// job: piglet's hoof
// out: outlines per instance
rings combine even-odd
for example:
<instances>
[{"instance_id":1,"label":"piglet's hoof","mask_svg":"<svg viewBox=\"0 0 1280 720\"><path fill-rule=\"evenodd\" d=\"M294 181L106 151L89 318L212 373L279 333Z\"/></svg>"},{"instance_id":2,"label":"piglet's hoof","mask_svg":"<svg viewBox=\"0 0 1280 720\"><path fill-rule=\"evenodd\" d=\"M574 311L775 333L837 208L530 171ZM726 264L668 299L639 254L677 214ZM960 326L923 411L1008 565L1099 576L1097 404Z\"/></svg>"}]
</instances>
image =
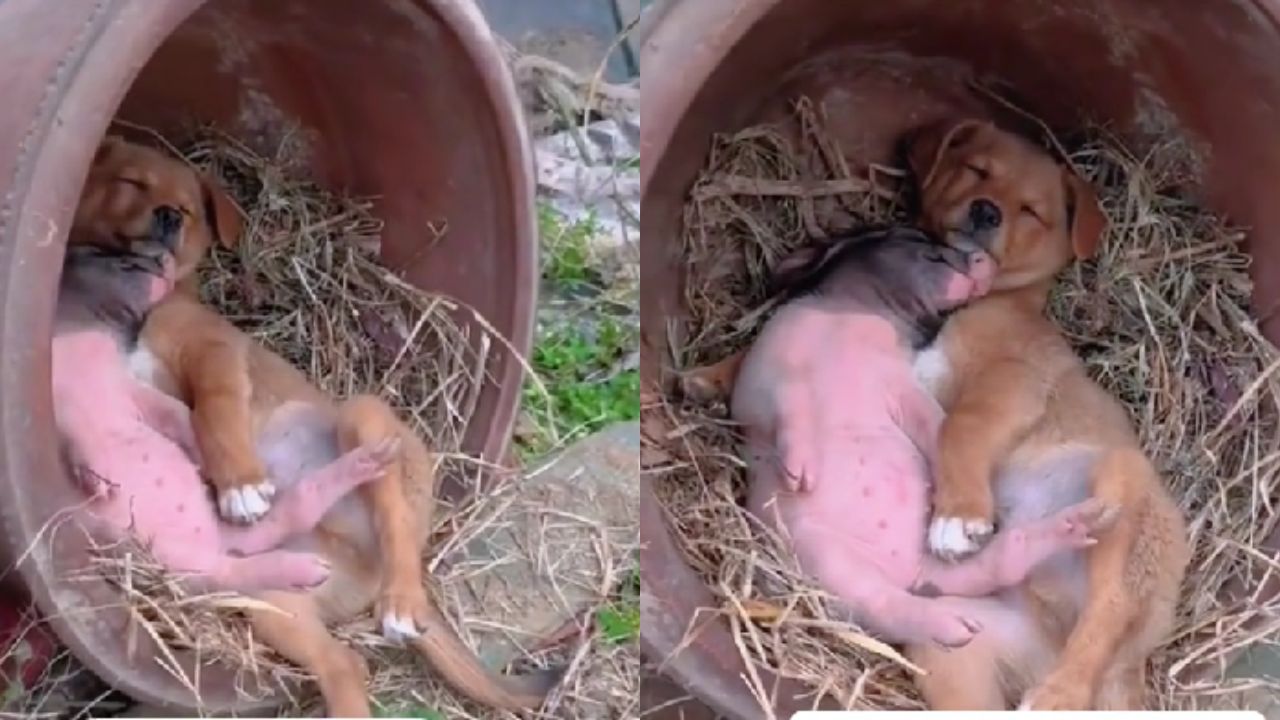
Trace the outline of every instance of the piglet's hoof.
<instances>
[{"instance_id":1,"label":"piglet's hoof","mask_svg":"<svg viewBox=\"0 0 1280 720\"><path fill-rule=\"evenodd\" d=\"M993 534L994 526L990 521L984 519L953 517L935 517L929 527L928 540L930 549L935 556L945 559L959 559L976 553Z\"/></svg>"},{"instance_id":2,"label":"piglet's hoof","mask_svg":"<svg viewBox=\"0 0 1280 720\"><path fill-rule=\"evenodd\" d=\"M981 624L976 621L958 614L943 612L931 619L930 635L935 643L945 648L953 649L965 646L982 630Z\"/></svg>"},{"instance_id":3,"label":"piglet's hoof","mask_svg":"<svg viewBox=\"0 0 1280 720\"><path fill-rule=\"evenodd\" d=\"M1110 528L1118 517L1120 507L1097 498L1091 498L1060 512L1054 519L1053 531L1064 545L1081 548L1090 546L1097 543L1096 535Z\"/></svg>"},{"instance_id":4,"label":"piglet's hoof","mask_svg":"<svg viewBox=\"0 0 1280 720\"><path fill-rule=\"evenodd\" d=\"M358 460L357 471L375 474L381 473L389 465L397 459L400 447L400 439L394 436L385 438L374 444L361 447L363 454Z\"/></svg>"},{"instance_id":5,"label":"piglet's hoof","mask_svg":"<svg viewBox=\"0 0 1280 720\"><path fill-rule=\"evenodd\" d=\"M299 590L311 589L324 583L330 576L331 568L328 562L321 556L308 553L298 553L290 555L284 567L280 568L281 575L287 578L287 584Z\"/></svg>"},{"instance_id":6,"label":"piglet's hoof","mask_svg":"<svg viewBox=\"0 0 1280 720\"><path fill-rule=\"evenodd\" d=\"M77 465L70 469L73 478L79 487L91 498L95 500L110 500L115 496L117 485L93 470L87 466Z\"/></svg>"},{"instance_id":7,"label":"piglet's hoof","mask_svg":"<svg viewBox=\"0 0 1280 720\"><path fill-rule=\"evenodd\" d=\"M228 522L239 524L250 524L257 521L267 513L271 506L271 499L275 496L276 488L270 481L265 480L257 484L239 486L222 491L218 499L218 506L221 517Z\"/></svg>"}]
</instances>

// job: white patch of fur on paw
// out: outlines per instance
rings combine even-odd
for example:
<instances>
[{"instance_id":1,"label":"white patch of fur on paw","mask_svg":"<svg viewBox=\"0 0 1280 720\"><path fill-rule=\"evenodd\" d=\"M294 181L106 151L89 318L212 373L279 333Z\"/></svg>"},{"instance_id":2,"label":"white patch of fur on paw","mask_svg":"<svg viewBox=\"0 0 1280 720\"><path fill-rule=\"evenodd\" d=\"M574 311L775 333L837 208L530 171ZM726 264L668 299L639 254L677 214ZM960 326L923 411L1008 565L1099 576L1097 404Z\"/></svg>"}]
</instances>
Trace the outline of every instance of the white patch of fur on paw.
<instances>
[{"instance_id":1,"label":"white patch of fur on paw","mask_svg":"<svg viewBox=\"0 0 1280 720\"><path fill-rule=\"evenodd\" d=\"M402 642L419 637L420 633L412 619L399 617L389 612L382 617L382 628L384 637L389 641Z\"/></svg>"},{"instance_id":2,"label":"white patch of fur on paw","mask_svg":"<svg viewBox=\"0 0 1280 720\"><path fill-rule=\"evenodd\" d=\"M984 540L991 535L993 528L991 523L981 520L969 520L953 517L940 517L933 520L929 529L928 540L931 551L937 556L943 558L956 558L968 556L980 549Z\"/></svg>"},{"instance_id":3,"label":"white patch of fur on paw","mask_svg":"<svg viewBox=\"0 0 1280 720\"><path fill-rule=\"evenodd\" d=\"M242 486L222 493L218 503L221 516L231 522L245 524L254 522L266 514L271 506L271 499L275 494L275 486L265 481L256 485Z\"/></svg>"}]
</instances>

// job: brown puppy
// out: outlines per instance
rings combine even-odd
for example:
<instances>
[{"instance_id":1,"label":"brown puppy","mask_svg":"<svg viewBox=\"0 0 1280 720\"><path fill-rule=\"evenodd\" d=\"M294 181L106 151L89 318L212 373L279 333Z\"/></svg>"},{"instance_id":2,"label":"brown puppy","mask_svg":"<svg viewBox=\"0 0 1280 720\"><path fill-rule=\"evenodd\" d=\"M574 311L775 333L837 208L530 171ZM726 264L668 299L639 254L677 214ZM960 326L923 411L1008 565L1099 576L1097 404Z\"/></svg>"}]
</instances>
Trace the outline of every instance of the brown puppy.
<instances>
[{"instance_id":1,"label":"brown puppy","mask_svg":"<svg viewBox=\"0 0 1280 720\"><path fill-rule=\"evenodd\" d=\"M908 141L909 161L919 182L922 225L948 239L975 243L992 253L998 268L991 294L953 315L931 350L923 353L915 369L948 411L940 433L929 544L936 555L958 557L977 551L998 523L1006 526L1048 513L1091 495L1121 509L1114 527L1077 558L1038 570L1015 596L991 601L992 620L1023 631L987 634L964 649L944 654L929 648L913 649L918 661L930 671L922 686L931 709L1002 709L1022 691L1022 707L1038 710L1141 709L1146 659L1171 628L1178 591L1189 557L1184 519L1140 446L1122 405L1089 379L1081 362L1044 312L1054 276L1074 259L1092 256L1106 223L1090 186L1029 142L980 121L948 121L919 132Z\"/></svg>"},{"instance_id":2,"label":"brown puppy","mask_svg":"<svg viewBox=\"0 0 1280 720\"><path fill-rule=\"evenodd\" d=\"M310 384L296 368L258 344L195 298L192 272L215 239L229 245L237 241L241 225L233 202L216 186L165 154L112 138L97 153L76 222L126 249L137 236L164 235L175 256L176 278L188 292L173 294L152 309L130 362L134 375L189 405L205 472L216 488L223 517L250 523L265 513L275 486L287 486L334 453L387 438L399 438L400 457L382 476L339 503L299 547L323 554L332 567L328 581L307 593L267 593L261 596L288 613L254 611L250 616L261 639L316 675L331 716L366 716L370 713L363 665L356 654L329 634L326 625L353 617L375 603L386 636L410 640L453 686L480 703L508 709L539 707L552 684L553 676L506 677L490 674L451 629L425 592L420 566L434 506L434 460L422 441L377 397L357 397L338 404Z\"/></svg>"}]
</instances>

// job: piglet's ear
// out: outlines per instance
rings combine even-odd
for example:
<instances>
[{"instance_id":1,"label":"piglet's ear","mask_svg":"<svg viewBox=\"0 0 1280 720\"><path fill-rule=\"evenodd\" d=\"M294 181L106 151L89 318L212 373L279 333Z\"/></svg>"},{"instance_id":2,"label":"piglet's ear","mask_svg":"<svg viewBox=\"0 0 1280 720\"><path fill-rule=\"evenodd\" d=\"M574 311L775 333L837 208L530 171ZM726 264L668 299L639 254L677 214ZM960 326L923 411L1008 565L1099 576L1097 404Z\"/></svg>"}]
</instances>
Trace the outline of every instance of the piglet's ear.
<instances>
[{"instance_id":1,"label":"piglet's ear","mask_svg":"<svg viewBox=\"0 0 1280 720\"><path fill-rule=\"evenodd\" d=\"M812 243L796 250L781 260L773 270L769 285L769 296L773 297L784 294L790 294L811 284L840 250L857 240L853 237L843 237L835 240L821 243Z\"/></svg>"},{"instance_id":2,"label":"piglet's ear","mask_svg":"<svg viewBox=\"0 0 1280 720\"><path fill-rule=\"evenodd\" d=\"M792 288L799 284L814 272L813 266L817 265L825 253L826 248L822 245L814 243L797 249L786 256L772 269L768 285L768 292L771 297L788 292Z\"/></svg>"}]
</instances>

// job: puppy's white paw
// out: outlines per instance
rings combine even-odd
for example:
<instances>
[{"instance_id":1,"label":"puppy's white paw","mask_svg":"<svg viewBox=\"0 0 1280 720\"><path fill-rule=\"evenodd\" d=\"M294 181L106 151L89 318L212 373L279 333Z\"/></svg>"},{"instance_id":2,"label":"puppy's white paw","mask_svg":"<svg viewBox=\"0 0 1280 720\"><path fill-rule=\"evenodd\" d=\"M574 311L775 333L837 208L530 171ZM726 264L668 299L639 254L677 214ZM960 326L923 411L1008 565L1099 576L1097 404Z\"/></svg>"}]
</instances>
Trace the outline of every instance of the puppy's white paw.
<instances>
[{"instance_id":1,"label":"puppy's white paw","mask_svg":"<svg viewBox=\"0 0 1280 720\"><path fill-rule=\"evenodd\" d=\"M931 523L928 535L929 546L933 554L941 558L961 558L972 554L979 550L995 529L989 521L954 517L937 517Z\"/></svg>"},{"instance_id":2,"label":"puppy's white paw","mask_svg":"<svg viewBox=\"0 0 1280 720\"><path fill-rule=\"evenodd\" d=\"M223 492L218 499L219 510L222 518L232 523L249 524L258 520L269 511L276 489L268 480L258 484L242 486Z\"/></svg>"},{"instance_id":3,"label":"puppy's white paw","mask_svg":"<svg viewBox=\"0 0 1280 720\"><path fill-rule=\"evenodd\" d=\"M420 633L415 623L411 618L398 616L388 611L382 618L382 629L384 637L388 640L394 642L404 642L419 637Z\"/></svg>"}]
</instances>

